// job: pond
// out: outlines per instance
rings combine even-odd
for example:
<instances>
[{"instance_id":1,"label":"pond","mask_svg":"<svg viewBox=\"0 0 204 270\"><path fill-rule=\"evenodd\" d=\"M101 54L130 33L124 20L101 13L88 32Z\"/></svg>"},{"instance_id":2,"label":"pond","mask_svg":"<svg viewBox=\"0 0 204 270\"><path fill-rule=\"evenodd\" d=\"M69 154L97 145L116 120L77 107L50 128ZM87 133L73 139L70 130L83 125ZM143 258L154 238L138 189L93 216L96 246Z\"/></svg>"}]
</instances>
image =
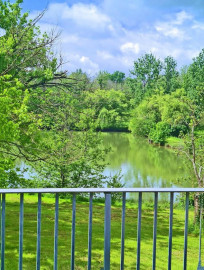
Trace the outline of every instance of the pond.
<instances>
[{"instance_id":1,"label":"pond","mask_svg":"<svg viewBox=\"0 0 204 270\"><path fill-rule=\"evenodd\" d=\"M184 156L177 155L174 150L156 146L148 143L145 139L136 137L129 133L102 133L104 144L104 146L112 148L107 157L107 160L109 164L105 170L103 175L109 176L121 172L121 181L125 187L158 187L162 188L169 187L191 187L190 183L182 179L189 177L189 169L186 164Z\"/></svg>"},{"instance_id":2,"label":"pond","mask_svg":"<svg viewBox=\"0 0 204 270\"><path fill-rule=\"evenodd\" d=\"M111 176L120 173L122 184L126 187L159 187L163 188L168 187L191 187L191 184L183 179L188 178L190 173L185 161L184 156L177 155L174 150L163 148L165 147L159 147L148 143L146 139L140 137L136 137L129 133L122 133L111 132L107 133L102 133L103 142L104 146L111 149L107 156L108 165L104 171L104 176ZM33 175L36 175L35 171L30 172L25 172L24 177L28 179ZM21 161L18 166L22 169L28 167ZM161 198L168 199L168 194L164 194L159 196ZM145 198L153 198L153 194L151 196L146 194ZM129 194L128 197L135 199L135 196Z\"/></svg>"}]
</instances>

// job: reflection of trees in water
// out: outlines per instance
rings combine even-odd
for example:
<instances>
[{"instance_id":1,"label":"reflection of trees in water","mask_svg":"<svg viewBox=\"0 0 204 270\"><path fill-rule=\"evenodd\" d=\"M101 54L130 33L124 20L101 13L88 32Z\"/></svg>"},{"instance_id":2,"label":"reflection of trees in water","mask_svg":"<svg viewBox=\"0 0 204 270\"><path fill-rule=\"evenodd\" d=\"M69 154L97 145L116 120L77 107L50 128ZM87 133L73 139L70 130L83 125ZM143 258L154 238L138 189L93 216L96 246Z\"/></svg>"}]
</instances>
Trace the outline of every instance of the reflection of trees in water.
<instances>
[{"instance_id":1,"label":"reflection of trees in water","mask_svg":"<svg viewBox=\"0 0 204 270\"><path fill-rule=\"evenodd\" d=\"M110 162L109 170L117 170L122 169L122 173L124 176L124 181L128 187L171 187L172 183L176 183L178 177L184 177L188 175L188 169L184 163L184 157L179 157L174 153L164 148L154 146L147 143L147 141L141 138L137 138L130 134L120 133L108 133L104 135L104 142L105 146L111 147L112 151L109 155L109 164Z\"/></svg>"},{"instance_id":2,"label":"reflection of trees in water","mask_svg":"<svg viewBox=\"0 0 204 270\"><path fill-rule=\"evenodd\" d=\"M132 170L129 170L127 174L124 175L124 181L128 186L129 187L135 187L142 188L146 187L149 188L153 188L157 187L164 188L172 186L171 183L170 183L164 179L152 176L142 176L137 168L132 168ZM144 201L146 200L154 202L154 194L152 193L143 193L143 197ZM167 193L160 193L159 196L159 200L167 201L169 196ZM136 200L137 199L137 195L133 193L131 194L130 194L128 198Z\"/></svg>"},{"instance_id":3,"label":"reflection of trees in water","mask_svg":"<svg viewBox=\"0 0 204 270\"><path fill-rule=\"evenodd\" d=\"M152 202L153 204L154 200L154 193L148 193L143 192L142 197L142 202L144 203L148 201L148 202ZM169 200L169 193L159 193L159 194L158 198L159 202L168 202ZM127 195L127 199L134 200L134 201L138 201L138 193L128 193Z\"/></svg>"}]
</instances>

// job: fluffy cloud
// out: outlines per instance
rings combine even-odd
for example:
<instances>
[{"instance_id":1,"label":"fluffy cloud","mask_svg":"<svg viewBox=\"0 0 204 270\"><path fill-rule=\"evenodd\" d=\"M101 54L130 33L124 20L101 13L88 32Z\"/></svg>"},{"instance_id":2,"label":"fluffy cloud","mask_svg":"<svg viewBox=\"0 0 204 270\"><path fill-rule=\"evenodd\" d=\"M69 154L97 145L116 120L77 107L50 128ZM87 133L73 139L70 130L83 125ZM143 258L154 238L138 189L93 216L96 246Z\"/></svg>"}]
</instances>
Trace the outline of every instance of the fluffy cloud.
<instances>
[{"instance_id":1,"label":"fluffy cloud","mask_svg":"<svg viewBox=\"0 0 204 270\"><path fill-rule=\"evenodd\" d=\"M129 52L131 53L138 54L140 51L140 47L138 43L126 42L128 43L124 43L123 46L122 44L120 48L123 53Z\"/></svg>"},{"instance_id":2,"label":"fluffy cloud","mask_svg":"<svg viewBox=\"0 0 204 270\"><path fill-rule=\"evenodd\" d=\"M85 29L101 31L107 30L112 31L113 27L111 23L111 20L107 15L100 11L98 7L92 4L86 4L78 3L71 6L70 6L65 3L54 3L49 6L47 13L45 15L45 19L50 22L54 20L60 24L62 23L64 24L66 23L68 28L70 24L80 28Z\"/></svg>"},{"instance_id":3,"label":"fluffy cloud","mask_svg":"<svg viewBox=\"0 0 204 270\"><path fill-rule=\"evenodd\" d=\"M176 21L175 19L174 24L176 24L180 25L184 23L184 21L188 20L192 20L193 18L193 16L192 15L187 13L188 12L182 11L176 14Z\"/></svg>"},{"instance_id":4,"label":"fluffy cloud","mask_svg":"<svg viewBox=\"0 0 204 270\"><path fill-rule=\"evenodd\" d=\"M170 23L161 23L155 26L155 27L157 31L161 33L165 36L167 36L173 38L178 38L182 39L185 38L185 34L183 30L181 30L178 28L169 24Z\"/></svg>"},{"instance_id":5,"label":"fluffy cloud","mask_svg":"<svg viewBox=\"0 0 204 270\"><path fill-rule=\"evenodd\" d=\"M183 25L185 21L189 20L191 21L193 20L193 16L184 11L182 11L175 14L169 19L167 21L163 21L156 24L155 27L156 30L165 36L167 36L171 38L176 38L182 40L189 39L188 32L185 25Z\"/></svg>"},{"instance_id":6,"label":"fluffy cloud","mask_svg":"<svg viewBox=\"0 0 204 270\"><path fill-rule=\"evenodd\" d=\"M86 4L79 1L73 0L71 4L65 3L53 3L48 6L48 10L40 23L42 29L48 31L53 27L62 32L58 45L67 63L65 67L68 71L73 71L78 68L80 68L92 75L101 70L105 70L112 72L116 70L120 70L128 74L133 65L133 61L146 52L153 52L157 57L162 58L171 55L176 58L180 66L190 63L191 58L196 56L203 46L204 38L202 34L204 30L204 20L200 16L200 6L197 0L196 4L198 8L191 8L191 4L182 0L178 0L178 6L173 5L171 0L159 1L154 0L147 5L147 0L129 0L125 1L121 0L104 0L99 2L93 1Z\"/></svg>"},{"instance_id":7,"label":"fluffy cloud","mask_svg":"<svg viewBox=\"0 0 204 270\"><path fill-rule=\"evenodd\" d=\"M195 22L192 26L192 29L204 31L204 23Z\"/></svg>"}]
</instances>

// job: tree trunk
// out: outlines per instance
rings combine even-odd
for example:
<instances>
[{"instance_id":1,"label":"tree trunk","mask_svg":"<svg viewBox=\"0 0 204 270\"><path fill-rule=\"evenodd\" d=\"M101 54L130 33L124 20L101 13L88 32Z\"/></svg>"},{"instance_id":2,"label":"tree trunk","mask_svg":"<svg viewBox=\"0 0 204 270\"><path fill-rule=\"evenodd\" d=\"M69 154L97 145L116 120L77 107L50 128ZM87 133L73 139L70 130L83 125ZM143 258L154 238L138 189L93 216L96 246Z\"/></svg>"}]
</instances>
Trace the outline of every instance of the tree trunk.
<instances>
[{"instance_id":1,"label":"tree trunk","mask_svg":"<svg viewBox=\"0 0 204 270\"><path fill-rule=\"evenodd\" d=\"M200 214L199 207L199 193L195 193L194 196L194 223L195 225L198 221L199 223L199 212Z\"/></svg>"},{"instance_id":2,"label":"tree trunk","mask_svg":"<svg viewBox=\"0 0 204 270\"><path fill-rule=\"evenodd\" d=\"M61 171L61 187L64 188L65 186L65 176L63 171Z\"/></svg>"}]
</instances>

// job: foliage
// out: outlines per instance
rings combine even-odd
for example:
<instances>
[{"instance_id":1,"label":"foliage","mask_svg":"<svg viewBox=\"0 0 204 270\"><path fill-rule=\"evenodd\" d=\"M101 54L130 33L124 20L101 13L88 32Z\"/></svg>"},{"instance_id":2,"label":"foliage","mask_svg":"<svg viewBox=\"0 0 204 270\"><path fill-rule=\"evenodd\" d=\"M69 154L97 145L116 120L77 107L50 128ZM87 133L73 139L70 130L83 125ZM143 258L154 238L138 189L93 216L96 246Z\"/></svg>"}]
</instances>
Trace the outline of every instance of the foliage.
<instances>
[{"instance_id":1,"label":"foliage","mask_svg":"<svg viewBox=\"0 0 204 270\"><path fill-rule=\"evenodd\" d=\"M40 28L35 25L44 14L40 14L35 20L28 20L28 13L22 14L20 5L22 0L12 4L8 1L0 1L1 20L0 27L4 29L4 34L0 38L0 58L1 62L0 73L0 104L1 122L0 148L1 154L0 161L2 182L1 186L53 186L96 186L102 183L102 172L104 168L104 155L105 151L100 145L99 135L93 132L95 124L92 118L92 110L83 107L83 92L86 88L82 89L81 78L85 76L80 70L68 78L65 72L58 72L58 67L62 64L52 55L52 47L57 36L53 32L41 34ZM16 171L15 163L18 158L36 170L38 177L37 181L26 181L22 184L21 178ZM73 129L78 129L84 132L79 133L73 132Z\"/></svg>"},{"instance_id":2,"label":"foliage","mask_svg":"<svg viewBox=\"0 0 204 270\"><path fill-rule=\"evenodd\" d=\"M112 74L110 74L110 80L115 83L115 86L117 90L117 85L120 84L122 85L124 83L125 77L125 73L118 71L116 71Z\"/></svg>"},{"instance_id":3,"label":"foliage","mask_svg":"<svg viewBox=\"0 0 204 270\"><path fill-rule=\"evenodd\" d=\"M189 97L195 101L198 107L202 112L204 109L204 79L203 81L204 75L204 48L197 57L193 59L193 62L189 67L184 77L184 86L187 93Z\"/></svg>"},{"instance_id":4,"label":"foliage","mask_svg":"<svg viewBox=\"0 0 204 270\"><path fill-rule=\"evenodd\" d=\"M150 97L143 100L140 104L133 112L129 127L132 132L137 135L146 136L150 138L153 142L158 143L164 144L166 140L167 136L186 134L190 127L189 127L191 119L191 107L189 103L190 99L186 95L184 89L177 89L176 91L165 95L161 92L156 93Z\"/></svg>"},{"instance_id":5,"label":"foliage","mask_svg":"<svg viewBox=\"0 0 204 270\"><path fill-rule=\"evenodd\" d=\"M28 113L28 103L29 95L28 91L24 89L24 86L20 83L18 79L13 79L11 75L5 75L0 77L0 145L0 167L1 175L0 173L1 186L6 187L9 178L10 186L15 182L19 180L19 184L21 182L16 172L13 170L14 166L14 161L18 158L26 158L30 160L34 160L38 159L38 155L34 149L34 145L37 140L36 120L32 113Z\"/></svg>"},{"instance_id":6,"label":"foliage","mask_svg":"<svg viewBox=\"0 0 204 270\"><path fill-rule=\"evenodd\" d=\"M61 71L62 59L59 55L54 55L52 51L55 42L59 35L53 31L43 34L37 24L45 12L39 14L34 20L28 20L29 13L22 14L21 4L23 0L18 0L14 3L0 0L0 27L3 33L0 40L0 173L1 186L23 186L27 185L38 186L93 186L102 185L105 180L102 174L105 164L105 155L108 149L102 148L100 134L95 131L106 130L128 131L128 127L134 134L147 137L152 142L163 145L169 136L180 137L184 140L181 150L191 162L193 171L199 187L204 185L203 167L203 146L204 106L204 48L189 66L178 72L176 62L170 55L162 61L151 54L145 54L134 61L134 65L129 77L125 77L124 73L118 70L111 73L101 70L93 80L80 69L68 75L66 71ZM37 181L25 182L20 172L16 171L15 165L18 158L29 164L36 170L38 177Z\"/></svg>"},{"instance_id":7,"label":"foliage","mask_svg":"<svg viewBox=\"0 0 204 270\"><path fill-rule=\"evenodd\" d=\"M96 79L99 85L100 89L100 90L105 89L106 89L108 82L108 81L110 78L110 74L106 71L100 71L98 74L97 78Z\"/></svg>"},{"instance_id":8,"label":"foliage","mask_svg":"<svg viewBox=\"0 0 204 270\"><path fill-rule=\"evenodd\" d=\"M150 130L149 137L149 139L153 141L153 142L157 144L164 145L166 141L166 139L170 132L170 127L167 123L163 122L158 122L156 125L156 127Z\"/></svg>"},{"instance_id":9,"label":"foliage","mask_svg":"<svg viewBox=\"0 0 204 270\"><path fill-rule=\"evenodd\" d=\"M159 76L162 69L162 62L158 59L151 53L150 54L146 54L134 62L134 68L131 72L132 76L133 74L133 79L129 79L129 83L132 90L135 94L135 98L137 103L141 102L144 97L151 94L151 93L156 87L157 80L159 79Z\"/></svg>"},{"instance_id":10,"label":"foliage","mask_svg":"<svg viewBox=\"0 0 204 270\"><path fill-rule=\"evenodd\" d=\"M59 79L62 75L57 72L58 63L52 52L52 46L58 35L52 32L49 35L45 33L41 34L40 28L36 25L43 15L43 13L32 20L28 20L28 13L22 14L20 4L23 2L19 0L13 4L8 1L4 1L0 0L0 12L1 16L0 21L0 27L5 31L4 35L0 37L0 76L10 74L14 78L18 78L27 89L35 88L39 86L46 86L50 80Z\"/></svg>"},{"instance_id":11,"label":"foliage","mask_svg":"<svg viewBox=\"0 0 204 270\"><path fill-rule=\"evenodd\" d=\"M167 56L164 60L164 75L166 84L165 89L165 93L170 93L174 91L180 87L178 80L178 78L179 74L177 70L176 71L177 64L174 58L170 56Z\"/></svg>"},{"instance_id":12,"label":"foliage","mask_svg":"<svg viewBox=\"0 0 204 270\"><path fill-rule=\"evenodd\" d=\"M126 96L123 92L112 89L108 91L104 90L97 90L93 92L89 92L86 94L86 98L85 103L91 107L93 109L94 113L94 119L96 119L96 126L98 129L105 130L123 130L127 129L130 112L130 105Z\"/></svg>"},{"instance_id":13,"label":"foliage","mask_svg":"<svg viewBox=\"0 0 204 270\"><path fill-rule=\"evenodd\" d=\"M80 69L75 70L77 71L71 73L68 77L70 84L72 84L72 88L74 88L76 92L81 93L79 92L89 90L91 81L87 74Z\"/></svg>"}]
</instances>

